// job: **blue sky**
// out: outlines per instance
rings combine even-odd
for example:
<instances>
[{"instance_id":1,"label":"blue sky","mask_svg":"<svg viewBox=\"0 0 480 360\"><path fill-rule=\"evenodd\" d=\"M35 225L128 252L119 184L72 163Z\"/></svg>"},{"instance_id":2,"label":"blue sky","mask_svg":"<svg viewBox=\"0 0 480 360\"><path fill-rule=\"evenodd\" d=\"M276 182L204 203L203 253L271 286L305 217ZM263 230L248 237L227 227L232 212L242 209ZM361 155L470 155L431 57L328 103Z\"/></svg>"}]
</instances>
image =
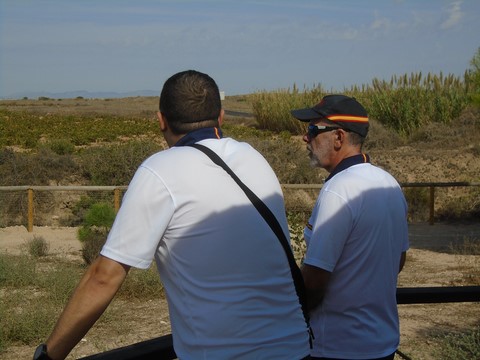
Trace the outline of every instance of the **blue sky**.
<instances>
[{"instance_id":1,"label":"blue sky","mask_svg":"<svg viewBox=\"0 0 480 360\"><path fill-rule=\"evenodd\" d=\"M414 72L462 75L480 46L480 0L211 0L102 0L0 0L0 97L31 91L61 92L78 90L125 92L139 90L160 90L165 80L175 72L192 68L210 74L228 95L287 88L293 85L310 88L320 83L325 89L340 91L353 85L369 84L373 78L389 80L391 76Z\"/></svg>"}]
</instances>

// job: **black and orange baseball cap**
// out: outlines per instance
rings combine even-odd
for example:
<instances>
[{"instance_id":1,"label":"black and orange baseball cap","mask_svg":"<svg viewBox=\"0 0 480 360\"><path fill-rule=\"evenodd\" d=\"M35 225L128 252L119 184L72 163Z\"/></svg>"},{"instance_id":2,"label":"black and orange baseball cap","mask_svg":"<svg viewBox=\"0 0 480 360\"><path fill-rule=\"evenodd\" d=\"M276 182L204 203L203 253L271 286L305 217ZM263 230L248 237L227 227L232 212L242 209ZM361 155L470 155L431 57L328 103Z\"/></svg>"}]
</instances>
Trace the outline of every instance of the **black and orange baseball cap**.
<instances>
[{"instance_id":1,"label":"black and orange baseball cap","mask_svg":"<svg viewBox=\"0 0 480 360\"><path fill-rule=\"evenodd\" d=\"M326 95L315 107L293 110L290 113L297 119L304 122L309 122L313 120L327 119L337 124L343 129L354 132L364 137L367 135L369 127L368 115L365 109L355 98L342 95Z\"/></svg>"}]
</instances>

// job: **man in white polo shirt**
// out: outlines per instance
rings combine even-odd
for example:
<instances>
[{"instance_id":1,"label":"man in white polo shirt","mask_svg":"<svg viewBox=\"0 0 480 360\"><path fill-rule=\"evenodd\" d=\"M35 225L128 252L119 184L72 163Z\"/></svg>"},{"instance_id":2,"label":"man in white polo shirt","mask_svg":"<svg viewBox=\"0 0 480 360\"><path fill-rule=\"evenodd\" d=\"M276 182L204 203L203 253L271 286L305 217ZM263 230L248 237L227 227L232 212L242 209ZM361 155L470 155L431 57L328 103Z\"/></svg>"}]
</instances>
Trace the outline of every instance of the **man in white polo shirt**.
<instances>
[{"instance_id":1,"label":"man in white polo shirt","mask_svg":"<svg viewBox=\"0 0 480 360\"><path fill-rule=\"evenodd\" d=\"M304 137L311 160L312 165L322 167L330 173L323 186L304 232L307 248L302 271L307 291L311 325L315 338L311 354L313 359L393 359L399 343L399 323L396 300L397 277L405 262L405 255L408 248L407 205L399 184L390 174L370 163L368 156L361 151L369 126L367 111L353 98L342 95L325 96L315 107L291 111L294 117L309 124L307 133Z\"/></svg>"},{"instance_id":2,"label":"man in white polo shirt","mask_svg":"<svg viewBox=\"0 0 480 360\"><path fill-rule=\"evenodd\" d=\"M202 152L188 145L201 144L216 152L246 185L268 206L288 238L288 229L281 187L274 173L264 158L248 144L222 137L221 126L223 115L218 87L208 75L190 70L173 75L165 82L160 98L159 124L170 148L153 155L140 166L131 182L101 255L87 271L49 338L38 350L39 358L62 359L75 346L106 308L125 278L130 267L148 268L154 258L167 295L175 353L181 359L302 359L309 356L309 336L286 255L277 237L232 177Z\"/></svg>"}]
</instances>

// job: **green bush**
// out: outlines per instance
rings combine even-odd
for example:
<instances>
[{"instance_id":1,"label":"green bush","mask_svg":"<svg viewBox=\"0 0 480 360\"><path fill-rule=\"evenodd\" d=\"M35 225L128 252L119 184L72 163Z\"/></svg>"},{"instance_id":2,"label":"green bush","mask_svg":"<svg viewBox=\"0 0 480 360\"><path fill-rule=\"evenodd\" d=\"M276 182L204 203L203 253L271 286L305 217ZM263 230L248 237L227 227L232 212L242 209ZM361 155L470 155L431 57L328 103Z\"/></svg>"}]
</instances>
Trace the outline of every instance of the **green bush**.
<instances>
[{"instance_id":1,"label":"green bush","mask_svg":"<svg viewBox=\"0 0 480 360\"><path fill-rule=\"evenodd\" d=\"M49 141L48 141L46 145L51 150L58 155L62 155L73 154L75 150L75 146L74 145L70 140L66 139L53 139Z\"/></svg>"},{"instance_id":2,"label":"green bush","mask_svg":"<svg viewBox=\"0 0 480 360\"><path fill-rule=\"evenodd\" d=\"M106 203L95 203L90 207L85 216L82 227L79 228L78 233L78 237L82 244L82 256L86 264L91 264L97 257L106 240L108 234L115 218L115 211L111 205Z\"/></svg>"},{"instance_id":3,"label":"green bush","mask_svg":"<svg viewBox=\"0 0 480 360\"><path fill-rule=\"evenodd\" d=\"M77 226L82 225L87 212L94 203L98 201L98 199L91 196L82 195L79 200L75 202L71 210L72 212L72 216L70 220L70 224L67 226Z\"/></svg>"}]
</instances>

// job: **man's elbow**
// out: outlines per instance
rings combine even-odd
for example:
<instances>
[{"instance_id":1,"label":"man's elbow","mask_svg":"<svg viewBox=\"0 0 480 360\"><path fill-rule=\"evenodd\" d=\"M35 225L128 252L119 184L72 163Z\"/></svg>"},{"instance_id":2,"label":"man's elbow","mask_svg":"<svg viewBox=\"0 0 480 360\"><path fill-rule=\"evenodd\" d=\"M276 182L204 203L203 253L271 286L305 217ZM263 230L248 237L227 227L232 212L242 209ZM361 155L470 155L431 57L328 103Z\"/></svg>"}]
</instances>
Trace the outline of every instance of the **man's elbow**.
<instances>
[{"instance_id":1,"label":"man's elbow","mask_svg":"<svg viewBox=\"0 0 480 360\"><path fill-rule=\"evenodd\" d=\"M121 286L128 272L130 267L107 258L99 256L91 266L89 270L88 282L89 282L91 286L98 288L106 289L111 288L115 291Z\"/></svg>"}]
</instances>

